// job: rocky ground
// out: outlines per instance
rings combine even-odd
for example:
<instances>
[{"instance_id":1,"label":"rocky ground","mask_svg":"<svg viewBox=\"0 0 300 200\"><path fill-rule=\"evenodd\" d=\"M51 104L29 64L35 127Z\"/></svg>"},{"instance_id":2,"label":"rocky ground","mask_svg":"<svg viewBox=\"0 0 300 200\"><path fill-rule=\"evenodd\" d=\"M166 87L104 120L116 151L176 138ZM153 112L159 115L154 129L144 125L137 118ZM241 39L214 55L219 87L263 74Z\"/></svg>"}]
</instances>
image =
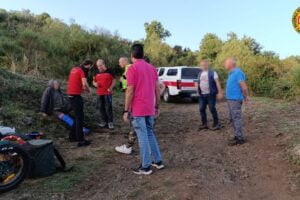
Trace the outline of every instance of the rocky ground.
<instances>
[{"instance_id":1,"label":"rocky ground","mask_svg":"<svg viewBox=\"0 0 300 200\"><path fill-rule=\"evenodd\" d=\"M134 146L135 152L131 155L122 155L114 152L114 146L126 142L125 136L129 128L118 119L116 130L112 131L104 130L97 130L89 137L94 141L90 147L79 149L63 140L57 141L63 154L69 163L75 165L75 169L68 173L59 173L51 177L39 179L27 180L17 189L0 197L2 199L136 199L168 199L223 200L295 200L300 199L300 168L297 164L297 141L300 125L300 107L296 104L260 98L255 98L244 110L245 131L247 144L232 147L227 145L227 141L233 131L228 123L226 102L219 103L218 108L223 127L218 131L198 131L199 120L198 105L188 102L180 102L162 105L162 113L156 125L156 131L167 169L159 171L155 170L152 176L138 176L133 174L130 169L139 165L138 147Z\"/></svg>"}]
</instances>

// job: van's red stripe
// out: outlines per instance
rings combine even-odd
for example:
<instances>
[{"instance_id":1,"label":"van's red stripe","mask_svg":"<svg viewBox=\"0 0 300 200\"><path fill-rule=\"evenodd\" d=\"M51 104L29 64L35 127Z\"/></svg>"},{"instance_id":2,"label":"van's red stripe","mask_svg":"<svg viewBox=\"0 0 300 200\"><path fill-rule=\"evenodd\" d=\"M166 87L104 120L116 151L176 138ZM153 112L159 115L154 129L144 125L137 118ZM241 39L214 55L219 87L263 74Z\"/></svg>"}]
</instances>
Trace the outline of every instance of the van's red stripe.
<instances>
[{"instance_id":1,"label":"van's red stripe","mask_svg":"<svg viewBox=\"0 0 300 200\"><path fill-rule=\"evenodd\" d=\"M181 82L181 86L184 87L195 87L195 83L193 82ZM163 81L163 83L167 86L173 86L177 87L177 82L175 81Z\"/></svg>"}]
</instances>

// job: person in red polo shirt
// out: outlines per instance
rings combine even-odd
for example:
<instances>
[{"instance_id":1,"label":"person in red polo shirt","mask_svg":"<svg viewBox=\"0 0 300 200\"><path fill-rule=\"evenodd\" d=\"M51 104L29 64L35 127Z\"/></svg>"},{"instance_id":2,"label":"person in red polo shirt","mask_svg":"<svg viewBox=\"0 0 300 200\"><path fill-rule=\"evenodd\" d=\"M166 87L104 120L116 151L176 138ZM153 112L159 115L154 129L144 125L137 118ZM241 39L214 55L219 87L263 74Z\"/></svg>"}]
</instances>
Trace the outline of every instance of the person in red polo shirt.
<instances>
[{"instance_id":1,"label":"person in red polo shirt","mask_svg":"<svg viewBox=\"0 0 300 200\"><path fill-rule=\"evenodd\" d=\"M70 103L72 108L75 113L75 122L72 128L71 134L70 137L70 141L77 141L78 143L78 147L86 146L90 144L91 142L84 139L83 127L84 113L83 109L84 107L83 100L81 96L82 92L86 92L88 93L90 92L89 85L87 81L87 77L89 69L93 66L93 61L89 60L85 60L83 64L82 65L73 67L69 75L67 92L69 96Z\"/></svg>"},{"instance_id":2,"label":"person in red polo shirt","mask_svg":"<svg viewBox=\"0 0 300 200\"><path fill-rule=\"evenodd\" d=\"M105 64L104 60L98 58L97 63L98 71L99 71L95 76L94 78L93 85L97 88L98 102L101 118L101 123L98 125L102 128L107 127L107 125L109 129L114 129L113 119L112 98L112 92L114 87L116 83L115 76L111 69L108 69Z\"/></svg>"}]
</instances>

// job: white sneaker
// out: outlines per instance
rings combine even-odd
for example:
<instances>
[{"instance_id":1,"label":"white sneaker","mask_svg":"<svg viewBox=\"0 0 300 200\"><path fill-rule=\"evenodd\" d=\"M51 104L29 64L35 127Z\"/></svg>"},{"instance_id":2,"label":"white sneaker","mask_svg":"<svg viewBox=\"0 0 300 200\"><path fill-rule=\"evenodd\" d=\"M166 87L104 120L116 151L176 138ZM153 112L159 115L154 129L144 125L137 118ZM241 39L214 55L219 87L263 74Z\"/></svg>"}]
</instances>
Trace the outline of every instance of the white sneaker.
<instances>
[{"instance_id":1,"label":"white sneaker","mask_svg":"<svg viewBox=\"0 0 300 200\"><path fill-rule=\"evenodd\" d=\"M115 150L120 153L127 154L131 154L132 152L132 147L128 147L124 144L125 145L117 146L116 145Z\"/></svg>"},{"instance_id":2,"label":"white sneaker","mask_svg":"<svg viewBox=\"0 0 300 200\"><path fill-rule=\"evenodd\" d=\"M112 130L114 129L114 124L112 123L108 123L108 128Z\"/></svg>"},{"instance_id":3,"label":"white sneaker","mask_svg":"<svg viewBox=\"0 0 300 200\"><path fill-rule=\"evenodd\" d=\"M98 123L98 125L100 128L104 128L108 125L106 123L100 122L102 123Z\"/></svg>"},{"instance_id":4,"label":"white sneaker","mask_svg":"<svg viewBox=\"0 0 300 200\"><path fill-rule=\"evenodd\" d=\"M164 169L165 167L165 166L162 161L160 161L156 163L155 164L153 161L152 166L158 169Z\"/></svg>"}]
</instances>

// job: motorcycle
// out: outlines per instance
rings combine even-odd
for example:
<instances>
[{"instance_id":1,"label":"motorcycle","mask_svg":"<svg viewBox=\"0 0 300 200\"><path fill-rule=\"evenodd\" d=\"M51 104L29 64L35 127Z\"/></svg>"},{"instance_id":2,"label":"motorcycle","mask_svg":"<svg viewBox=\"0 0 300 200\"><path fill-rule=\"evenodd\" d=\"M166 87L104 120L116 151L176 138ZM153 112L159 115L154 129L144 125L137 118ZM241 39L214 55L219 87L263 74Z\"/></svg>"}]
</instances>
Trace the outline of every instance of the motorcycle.
<instances>
[{"instance_id":1,"label":"motorcycle","mask_svg":"<svg viewBox=\"0 0 300 200\"><path fill-rule=\"evenodd\" d=\"M0 193L3 193L11 190L18 186L26 177L29 173L31 163L29 154L25 151L24 150L19 144L8 141L0 141Z\"/></svg>"}]
</instances>

